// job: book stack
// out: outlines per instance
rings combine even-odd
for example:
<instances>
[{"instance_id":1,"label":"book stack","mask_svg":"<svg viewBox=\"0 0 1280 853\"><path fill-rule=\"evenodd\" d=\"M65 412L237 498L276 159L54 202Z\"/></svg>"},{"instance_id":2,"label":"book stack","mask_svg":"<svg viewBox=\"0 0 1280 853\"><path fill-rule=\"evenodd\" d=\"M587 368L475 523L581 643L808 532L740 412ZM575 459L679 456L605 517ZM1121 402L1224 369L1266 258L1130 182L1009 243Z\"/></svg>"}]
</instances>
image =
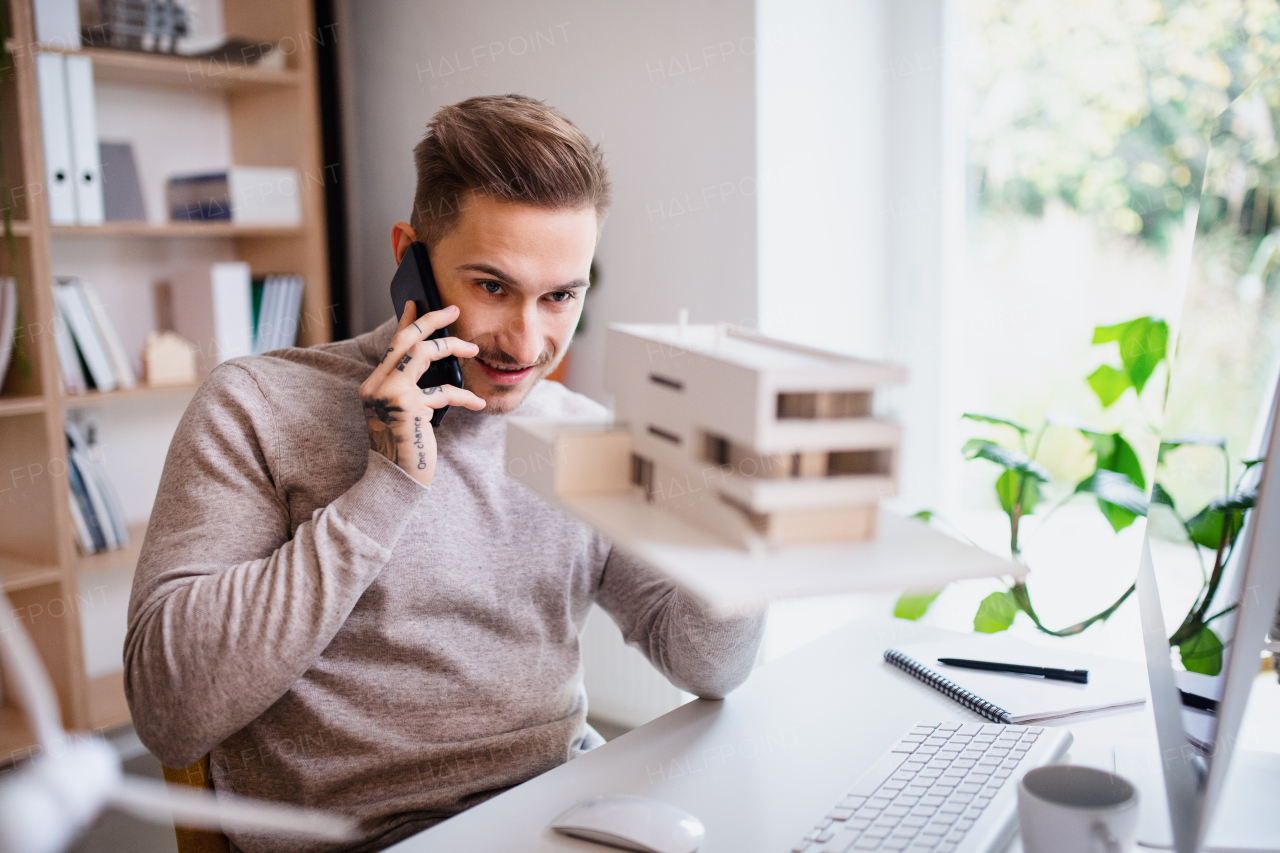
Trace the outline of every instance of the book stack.
<instances>
[{"instance_id":1,"label":"book stack","mask_svg":"<svg viewBox=\"0 0 1280 853\"><path fill-rule=\"evenodd\" d=\"M297 169L285 167L254 167L241 166L208 173L173 176L168 180L166 193L170 219L174 221L220 221L246 224L299 225L302 217L299 181Z\"/></svg>"},{"instance_id":2,"label":"book stack","mask_svg":"<svg viewBox=\"0 0 1280 853\"><path fill-rule=\"evenodd\" d=\"M15 280L11 277L0 277L0 389L3 386L15 344L17 303Z\"/></svg>"},{"instance_id":3,"label":"book stack","mask_svg":"<svg viewBox=\"0 0 1280 853\"><path fill-rule=\"evenodd\" d=\"M270 275L255 279L246 262L222 262L211 265L194 265L179 269L175 274L172 291L173 330L196 345L199 375L206 375L218 364L229 359L294 346L297 336L304 284L301 275Z\"/></svg>"},{"instance_id":4,"label":"book stack","mask_svg":"<svg viewBox=\"0 0 1280 853\"><path fill-rule=\"evenodd\" d=\"M93 438L93 431L82 429L81 425L69 419L65 425L68 450L69 501L78 547L83 554L88 555L126 547L129 543L129 535L120 501L101 463L101 452Z\"/></svg>"},{"instance_id":5,"label":"book stack","mask_svg":"<svg viewBox=\"0 0 1280 853\"><path fill-rule=\"evenodd\" d=\"M77 394L91 388L100 391L134 388L137 383L136 374L124 351L117 333L96 290L92 286L73 278L57 279L53 286L55 301L55 338L65 393Z\"/></svg>"},{"instance_id":6,"label":"book stack","mask_svg":"<svg viewBox=\"0 0 1280 853\"><path fill-rule=\"evenodd\" d=\"M287 275L271 275L252 281L252 294L254 337L253 354L259 354L295 345L303 292L303 280L301 276Z\"/></svg>"}]
</instances>

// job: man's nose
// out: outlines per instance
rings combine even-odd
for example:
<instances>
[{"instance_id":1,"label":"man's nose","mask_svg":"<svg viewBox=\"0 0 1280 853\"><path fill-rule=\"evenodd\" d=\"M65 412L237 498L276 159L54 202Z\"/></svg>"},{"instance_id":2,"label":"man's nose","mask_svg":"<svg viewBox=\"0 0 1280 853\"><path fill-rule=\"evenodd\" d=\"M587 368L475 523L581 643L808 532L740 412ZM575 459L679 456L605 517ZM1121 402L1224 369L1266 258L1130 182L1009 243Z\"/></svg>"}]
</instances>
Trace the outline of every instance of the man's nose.
<instances>
[{"instance_id":1,"label":"man's nose","mask_svg":"<svg viewBox=\"0 0 1280 853\"><path fill-rule=\"evenodd\" d=\"M532 365L537 361L543 350L543 336L536 300L532 300L521 306L508 320L506 327L500 332L499 347L522 365Z\"/></svg>"}]
</instances>

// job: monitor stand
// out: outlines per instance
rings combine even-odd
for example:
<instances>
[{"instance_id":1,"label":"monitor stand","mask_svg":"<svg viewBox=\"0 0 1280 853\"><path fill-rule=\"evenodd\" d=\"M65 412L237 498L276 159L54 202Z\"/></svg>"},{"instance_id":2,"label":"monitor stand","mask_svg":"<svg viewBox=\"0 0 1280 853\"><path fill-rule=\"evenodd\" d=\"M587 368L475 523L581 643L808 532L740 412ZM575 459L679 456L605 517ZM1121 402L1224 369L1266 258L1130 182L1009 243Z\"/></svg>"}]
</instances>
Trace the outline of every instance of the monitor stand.
<instances>
[{"instance_id":1,"label":"monitor stand","mask_svg":"<svg viewBox=\"0 0 1280 853\"><path fill-rule=\"evenodd\" d=\"M1205 850L1211 853L1280 853L1280 758L1280 753L1239 750L1233 757L1224 790L1212 817ZM1121 775L1136 783L1141 797L1138 848L1173 850L1173 841L1163 777L1153 766L1154 755L1139 763L1127 762L1117 748L1117 768ZM1151 768L1151 772L1142 772L1143 767Z\"/></svg>"}]
</instances>

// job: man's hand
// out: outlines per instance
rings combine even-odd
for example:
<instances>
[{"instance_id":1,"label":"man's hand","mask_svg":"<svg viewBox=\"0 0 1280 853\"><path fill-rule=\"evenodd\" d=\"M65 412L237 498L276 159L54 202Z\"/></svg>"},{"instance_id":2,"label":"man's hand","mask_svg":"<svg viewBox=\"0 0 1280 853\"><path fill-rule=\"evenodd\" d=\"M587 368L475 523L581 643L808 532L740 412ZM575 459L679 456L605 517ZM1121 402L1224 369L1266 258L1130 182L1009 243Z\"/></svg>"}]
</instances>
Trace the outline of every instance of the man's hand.
<instances>
[{"instance_id":1,"label":"man's hand","mask_svg":"<svg viewBox=\"0 0 1280 853\"><path fill-rule=\"evenodd\" d=\"M449 356L472 357L479 353L476 345L454 337L426 340L428 336L457 319L459 311L454 305L417 319L415 303L409 302L400 321L398 330L379 365L359 388L371 447L395 463L424 486L430 485L436 467L436 447L431 421L435 409L445 406L460 406L475 410L484 409L485 401L469 391L448 385L419 388L416 383L433 361Z\"/></svg>"}]
</instances>

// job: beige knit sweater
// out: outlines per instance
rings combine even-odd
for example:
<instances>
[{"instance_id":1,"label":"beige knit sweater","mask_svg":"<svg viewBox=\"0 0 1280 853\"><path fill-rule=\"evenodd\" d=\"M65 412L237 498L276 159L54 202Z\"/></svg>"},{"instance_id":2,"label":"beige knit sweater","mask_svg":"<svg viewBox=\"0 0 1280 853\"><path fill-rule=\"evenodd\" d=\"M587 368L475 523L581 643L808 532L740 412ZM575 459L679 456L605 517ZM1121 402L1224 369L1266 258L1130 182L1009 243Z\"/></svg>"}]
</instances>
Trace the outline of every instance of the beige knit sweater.
<instances>
[{"instance_id":1,"label":"beige knit sweater","mask_svg":"<svg viewBox=\"0 0 1280 853\"><path fill-rule=\"evenodd\" d=\"M210 752L216 789L342 812L359 818L365 841L352 850L378 850L574 757L600 742L587 727L578 641L588 609L596 601L672 683L706 698L723 697L750 674L763 627L763 616L712 619L694 599L504 473L505 418L453 407L437 432L439 462L432 486L425 488L369 447L357 388L387 347L395 326L390 322L355 340L229 361L215 369L189 405L170 447L133 587L124 657L127 697L140 738L167 766L183 767ZM541 382L515 414L546 416L603 415L599 405L552 382ZM236 833L232 842L245 852L327 849L270 836Z\"/></svg>"}]
</instances>

